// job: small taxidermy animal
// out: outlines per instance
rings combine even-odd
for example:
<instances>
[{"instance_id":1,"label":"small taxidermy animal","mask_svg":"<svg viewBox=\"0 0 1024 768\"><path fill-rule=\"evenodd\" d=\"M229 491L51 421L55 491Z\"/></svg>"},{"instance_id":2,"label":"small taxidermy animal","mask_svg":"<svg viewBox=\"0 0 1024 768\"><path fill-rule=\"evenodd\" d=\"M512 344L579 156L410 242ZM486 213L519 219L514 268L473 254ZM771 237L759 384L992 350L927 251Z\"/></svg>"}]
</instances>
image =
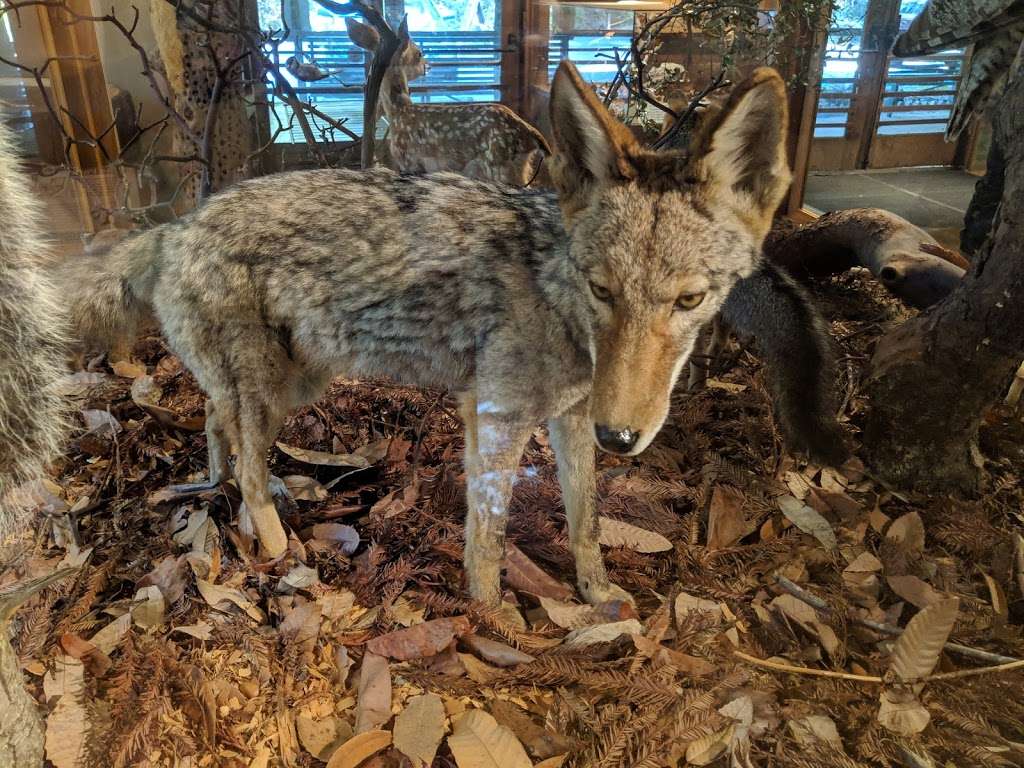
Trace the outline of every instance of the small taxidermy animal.
<instances>
[{"instance_id":1,"label":"small taxidermy animal","mask_svg":"<svg viewBox=\"0 0 1024 768\"><path fill-rule=\"evenodd\" d=\"M286 61L286 68L289 73L297 79L304 82L316 82L338 74L343 70L323 71L316 62L312 60L304 62L295 56L291 56Z\"/></svg>"},{"instance_id":2,"label":"small taxidermy animal","mask_svg":"<svg viewBox=\"0 0 1024 768\"><path fill-rule=\"evenodd\" d=\"M288 538L275 509L265 455L289 410L318 398L334 375L384 376L413 385L443 387L457 394L465 427L467 495L465 562L472 597L497 605L509 501L524 446L539 422L549 423L581 594L591 604L630 597L607 576L598 541L594 449L634 456L650 445L668 415L671 392L703 326L719 311L734 285L760 264L763 240L790 180L785 148L787 114L785 86L777 73L763 67L735 88L723 110L702 125L690 152L650 152L606 110L572 64L563 61L554 79L550 106L555 148L551 170L557 194L490 184L451 174L405 177L383 169L364 171L324 170L284 173L246 181L211 198L191 216L136 236L82 267L72 309L82 333L92 339L133 322L150 305L170 345L209 395L206 426L211 484L228 478L230 453L238 455L233 469L265 555L276 558L286 550Z\"/></svg>"}]
</instances>

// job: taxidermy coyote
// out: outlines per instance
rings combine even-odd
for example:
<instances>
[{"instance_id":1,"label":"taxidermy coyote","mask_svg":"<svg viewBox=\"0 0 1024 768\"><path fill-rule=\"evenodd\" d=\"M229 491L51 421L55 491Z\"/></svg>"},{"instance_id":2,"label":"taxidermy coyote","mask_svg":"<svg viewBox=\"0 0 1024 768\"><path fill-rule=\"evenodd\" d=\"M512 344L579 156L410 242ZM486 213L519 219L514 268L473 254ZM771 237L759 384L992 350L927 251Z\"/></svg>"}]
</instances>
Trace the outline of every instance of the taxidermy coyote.
<instances>
[{"instance_id":1,"label":"taxidermy coyote","mask_svg":"<svg viewBox=\"0 0 1024 768\"><path fill-rule=\"evenodd\" d=\"M65 369L66 312L45 272L49 251L38 223L42 218L25 177L20 170L9 129L0 121L0 541L25 519L19 519L20 504L14 489L37 476L46 462L58 453L65 433L64 406L56 388L57 379Z\"/></svg>"},{"instance_id":2,"label":"taxidermy coyote","mask_svg":"<svg viewBox=\"0 0 1024 768\"><path fill-rule=\"evenodd\" d=\"M571 64L562 62L554 79L551 100L556 194L503 187L448 174L406 178L385 170L293 172L246 181L216 196L187 219L149 231L115 247L101 264L86 264L77 293L76 320L94 339L151 305L169 344L196 376L209 398L206 424L211 483L227 478L229 452L238 454L233 468L265 554L278 556L288 544L272 498L265 455L288 410L319 397L334 374L389 377L409 384L446 388L458 394L464 425L468 507L465 560L471 594L497 604L508 503L524 446L538 423L549 421L581 594L592 604L629 595L609 582L598 545L593 444L619 455L637 455L649 445L667 417L671 391L700 330L719 309L736 281L754 271L774 212L791 180L785 156L786 104L783 80L771 69L757 69L704 126L690 152L656 153L640 148L630 131L608 113Z\"/></svg>"}]
</instances>

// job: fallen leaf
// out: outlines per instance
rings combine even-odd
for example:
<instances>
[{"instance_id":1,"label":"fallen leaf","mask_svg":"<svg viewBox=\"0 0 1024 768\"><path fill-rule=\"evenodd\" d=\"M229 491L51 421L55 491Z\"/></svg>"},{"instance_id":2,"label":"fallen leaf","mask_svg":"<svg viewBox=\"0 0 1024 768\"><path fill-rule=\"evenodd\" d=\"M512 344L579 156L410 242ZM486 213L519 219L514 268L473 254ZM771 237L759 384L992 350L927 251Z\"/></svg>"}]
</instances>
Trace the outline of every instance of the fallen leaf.
<instances>
[{"instance_id":1,"label":"fallen leaf","mask_svg":"<svg viewBox=\"0 0 1024 768\"><path fill-rule=\"evenodd\" d=\"M172 606L183 597L187 582L187 563L184 557L165 556L152 569L137 582L136 587L140 588L154 585L158 587L166 602L167 606Z\"/></svg>"},{"instance_id":2,"label":"fallen leaf","mask_svg":"<svg viewBox=\"0 0 1024 768\"><path fill-rule=\"evenodd\" d=\"M632 639L637 649L651 658L655 667L670 665L685 674L696 677L704 676L712 673L717 670L716 666L705 660L664 646L657 642L641 635L633 635Z\"/></svg>"},{"instance_id":3,"label":"fallen leaf","mask_svg":"<svg viewBox=\"0 0 1024 768\"><path fill-rule=\"evenodd\" d=\"M717 620L722 619L722 613L720 605L716 602L696 597L688 594L684 592L680 592L676 598L674 605L677 626L682 626L688 614L692 611L703 613Z\"/></svg>"},{"instance_id":4,"label":"fallen leaf","mask_svg":"<svg viewBox=\"0 0 1024 768\"><path fill-rule=\"evenodd\" d=\"M299 741L305 750L322 761L328 760L342 744L352 737L352 728L348 723L332 716L316 719L308 715L301 714L296 717L295 725Z\"/></svg>"},{"instance_id":5,"label":"fallen leaf","mask_svg":"<svg viewBox=\"0 0 1024 768\"><path fill-rule=\"evenodd\" d=\"M996 580L986 572L982 571L982 575L988 588L993 611L998 619L1002 622L1007 622L1009 610L1005 592Z\"/></svg>"},{"instance_id":6,"label":"fallen leaf","mask_svg":"<svg viewBox=\"0 0 1024 768\"><path fill-rule=\"evenodd\" d=\"M568 754L563 754L561 755L557 755L537 763L533 768L561 768L568 756Z\"/></svg>"},{"instance_id":7,"label":"fallen leaf","mask_svg":"<svg viewBox=\"0 0 1024 768\"><path fill-rule=\"evenodd\" d=\"M844 746L834 721L830 717L822 715L809 715L789 721L788 725L797 743L802 746L809 746L817 742L826 743L840 751L844 751Z\"/></svg>"},{"instance_id":8,"label":"fallen leaf","mask_svg":"<svg viewBox=\"0 0 1024 768\"><path fill-rule=\"evenodd\" d=\"M278 583L277 588L277 592L290 594L296 590L304 589L308 589L319 583L318 574L316 570L307 566L302 564L298 564L291 569Z\"/></svg>"},{"instance_id":9,"label":"fallen leaf","mask_svg":"<svg viewBox=\"0 0 1024 768\"><path fill-rule=\"evenodd\" d=\"M942 594L938 592L928 583L913 575L906 575L902 576L888 576L886 580L888 585L897 596L919 608L924 608L942 599Z\"/></svg>"},{"instance_id":10,"label":"fallen leaf","mask_svg":"<svg viewBox=\"0 0 1024 768\"><path fill-rule=\"evenodd\" d=\"M131 613L134 623L144 629L153 629L162 625L166 617L166 602L158 586L152 585L137 590L135 597L136 604L132 606Z\"/></svg>"},{"instance_id":11,"label":"fallen leaf","mask_svg":"<svg viewBox=\"0 0 1024 768\"><path fill-rule=\"evenodd\" d=\"M109 411L90 409L81 411L81 414L87 430L91 433L99 435L110 435L118 433L123 429L120 423Z\"/></svg>"},{"instance_id":12,"label":"fallen leaf","mask_svg":"<svg viewBox=\"0 0 1024 768\"><path fill-rule=\"evenodd\" d=\"M365 445L358 447L353 453L366 459L371 465L378 462L384 458L388 453L392 438L386 437L371 442Z\"/></svg>"},{"instance_id":13,"label":"fallen leaf","mask_svg":"<svg viewBox=\"0 0 1024 768\"><path fill-rule=\"evenodd\" d=\"M103 677L113 664L109 656L101 651L92 643L73 633L66 633L60 637L60 645L69 656L82 662L93 677Z\"/></svg>"},{"instance_id":14,"label":"fallen leaf","mask_svg":"<svg viewBox=\"0 0 1024 768\"><path fill-rule=\"evenodd\" d=\"M265 614L256 606L239 590L221 585L217 585L202 579L197 579L197 586L201 595L210 606L219 610L226 610L225 604L230 603L235 605L260 624L265 623L266 619Z\"/></svg>"},{"instance_id":15,"label":"fallen leaf","mask_svg":"<svg viewBox=\"0 0 1024 768\"><path fill-rule=\"evenodd\" d=\"M564 646L579 646L603 642L608 642L614 640L623 635L641 634L642 626L637 619L628 619L628 620L590 626L572 631L564 639Z\"/></svg>"},{"instance_id":16,"label":"fallen leaf","mask_svg":"<svg viewBox=\"0 0 1024 768\"><path fill-rule=\"evenodd\" d=\"M281 478L293 499L297 501L321 501L329 498L329 493L323 485L314 478L302 475L286 475Z\"/></svg>"},{"instance_id":17,"label":"fallen leaf","mask_svg":"<svg viewBox=\"0 0 1024 768\"><path fill-rule=\"evenodd\" d=\"M728 382L711 377L708 377L705 382L705 386L712 389L718 389L732 393L737 393L745 391L747 389L747 385Z\"/></svg>"},{"instance_id":18,"label":"fallen leaf","mask_svg":"<svg viewBox=\"0 0 1024 768\"><path fill-rule=\"evenodd\" d=\"M116 619L106 626L96 632L88 641L94 645L103 653L108 655L112 653L119 643L121 638L129 629L132 623L132 617L130 613L126 613Z\"/></svg>"},{"instance_id":19,"label":"fallen leaf","mask_svg":"<svg viewBox=\"0 0 1024 768\"><path fill-rule=\"evenodd\" d=\"M812 508L789 494L778 497L777 504L783 515L802 531L813 536L827 549L834 549L839 545L834 532L828 521Z\"/></svg>"},{"instance_id":20,"label":"fallen leaf","mask_svg":"<svg viewBox=\"0 0 1024 768\"><path fill-rule=\"evenodd\" d=\"M372 653L402 661L424 658L438 653L451 644L454 639L470 632L470 621L464 616L435 619L379 636L369 641L365 647Z\"/></svg>"},{"instance_id":21,"label":"fallen leaf","mask_svg":"<svg viewBox=\"0 0 1024 768\"><path fill-rule=\"evenodd\" d=\"M533 656L500 642L473 634L469 634L462 637L462 642L484 660L499 667L510 667L522 664L527 664L535 660Z\"/></svg>"},{"instance_id":22,"label":"fallen leaf","mask_svg":"<svg viewBox=\"0 0 1024 768\"><path fill-rule=\"evenodd\" d=\"M523 745L531 757L537 759L544 759L563 753L572 746L572 740L546 727L543 720L539 721L528 712L515 703L501 699L493 699L487 704L487 709L497 722L510 730Z\"/></svg>"},{"instance_id":23,"label":"fallen leaf","mask_svg":"<svg viewBox=\"0 0 1024 768\"><path fill-rule=\"evenodd\" d=\"M392 680L390 666L387 659L367 650L363 657L359 679L355 730L358 735L373 730L386 723L391 717Z\"/></svg>"},{"instance_id":24,"label":"fallen leaf","mask_svg":"<svg viewBox=\"0 0 1024 768\"><path fill-rule=\"evenodd\" d=\"M482 710L476 709L467 712L455 722L453 734L448 737L448 745L459 768L534 768L522 745L510 730L498 724L490 714Z\"/></svg>"},{"instance_id":25,"label":"fallen leaf","mask_svg":"<svg viewBox=\"0 0 1024 768\"><path fill-rule=\"evenodd\" d=\"M340 550L342 554L347 556L352 554L357 550L360 543L360 537L358 532L353 526L336 523L320 523L313 526L313 537L318 540L328 541L336 545Z\"/></svg>"},{"instance_id":26,"label":"fallen leaf","mask_svg":"<svg viewBox=\"0 0 1024 768\"><path fill-rule=\"evenodd\" d=\"M305 449L299 447L291 446L281 442L275 442L276 446L280 451L293 458L304 463L321 466L364 468L370 467L371 463L366 457L356 454L337 454Z\"/></svg>"},{"instance_id":27,"label":"fallen leaf","mask_svg":"<svg viewBox=\"0 0 1024 768\"><path fill-rule=\"evenodd\" d=\"M172 628L170 632L180 632L200 640L211 640L213 626L205 622L200 622L192 625L184 625Z\"/></svg>"},{"instance_id":28,"label":"fallen leaf","mask_svg":"<svg viewBox=\"0 0 1024 768\"><path fill-rule=\"evenodd\" d=\"M381 730L369 730L356 735L336 749L327 764L327 768L355 768L373 755L391 745L392 741L392 733Z\"/></svg>"},{"instance_id":29,"label":"fallen leaf","mask_svg":"<svg viewBox=\"0 0 1024 768\"><path fill-rule=\"evenodd\" d=\"M925 729L930 721L930 712L922 705L913 691L904 689L884 689L880 696L880 705L877 717L879 722L889 731L905 736L909 736L919 733Z\"/></svg>"},{"instance_id":30,"label":"fallen leaf","mask_svg":"<svg viewBox=\"0 0 1024 768\"><path fill-rule=\"evenodd\" d=\"M319 604L308 602L292 608L284 618L278 628L278 634L285 644L299 647L304 653L312 655L320 629L321 609Z\"/></svg>"},{"instance_id":31,"label":"fallen leaf","mask_svg":"<svg viewBox=\"0 0 1024 768\"><path fill-rule=\"evenodd\" d=\"M729 745L736 726L732 724L725 728L706 735L690 743L686 751L686 759L689 764L700 766L709 765L725 753Z\"/></svg>"},{"instance_id":32,"label":"fallen leaf","mask_svg":"<svg viewBox=\"0 0 1024 768\"><path fill-rule=\"evenodd\" d=\"M592 625L605 623L609 620L591 605L583 604L567 603L545 597L540 597L540 603L550 620L558 626L567 629L573 630Z\"/></svg>"},{"instance_id":33,"label":"fallen leaf","mask_svg":"<svg viewBox=\"0 0 1024 768\"><path fill-rule=\"evenodd\" d=\"M574 590L564 583L553 578L539 567L511 542L506 542L505 575L507 583L514 589L540 597L546 597L558 600L569 600L575 595Z\"/></svg>"},{"instance_id":34,"label":"fallen leaf","mask_svg":"<svg viewBox=\"0 0 1024 768\"><path fill-rule=\"evenodd\" d=\"M137 360L120 360L112 363L111 368L114 374L120 377L125 378L134 379L146 375L147 371L145 364Z\"/></svg>"},{"instance_id":35,"label":"fallen leaf","mask_svg":"<svg viewBox=\"0 0 1024 768\"><path fill-rule=\"evenodd\" d=\"M869 552L863 552L856 558L843 570L842 577L846 589L851 593L854 600L865 607L870 607L876 604L880 591L881 584L879 576L883 566L880 560Z\"/></svg>"},{"instance_id":36,"label":"fallen leaf","mask_svg":"<svg viewBox=\"0 0 1024 768\"><path fill-rule=\"evenodd\" d=\"M88 724L88 716L84 704L84 667L80 661L64 656L57 660L61 682L60 697L46 719L45 746L46 757L57 768L77 768L84 745Z\"/></svg>"},{"instance_id":37,"label":"fallen leaf","mask_svg":"<svg viewBox=\"0 0 1024 768\"><path fill-rule=\"evenodd\" d=\"M709 511L707 545L708 549L721 549L731 546L753 531L755 527L745 516L742 510L745 497L741 492L728 486L716 485L713 491Z\"/></svg>"},{"instance_id":38,"label":"fallen leaf","mask_svg":"<svg viewBox=\"0 0 1024 768\"><path fill-rule=\"evenodd\" d=\"M395 748L410 760L414 768L431 765L445 731L445 711L441 699L435 694L430 693L413 697L407 701L405 708L396 718L393 730L393 741Z\"/></svg>"},{"instance_id":39,"label":"fallen leaf","mask_svg":"<svg viewBox=\"0 0 1024 768\"><path fill-rule=\"evenodd\" d=\"M187 431L202 431L205 425L205 416L180 417L173 411L158 404L162 392L152 376L144 375L134 379L131 385L131 396L134 403L164 426Z\"/></svg>"},{"instance_id":40,"label":"fallen leaf","mask_svg":"<svg viewBox=\"0 0 1024 768\"><path fill-rule=\"evenodd\" d=\"M673 546L670 540L658 533L643 529L625 522L603 516L599 516L599 523L600 528L599 543L606 546L619 546L628 548L640 553L653 553L671 550Z\"/></svg>"},{"instance_id":41,"label":"fallen leaf","mask_svg":"<svg viewBox=\"0 0 1024 768\"><path fill-rule=\"evenodd\" d=\"M901 543L909 552L918 553L924 551L925 539L925 532L923 524L919 515L915 510L902 516L893 522L886 533L886 538L894 542Z\"/></svg>"}]
</instances>

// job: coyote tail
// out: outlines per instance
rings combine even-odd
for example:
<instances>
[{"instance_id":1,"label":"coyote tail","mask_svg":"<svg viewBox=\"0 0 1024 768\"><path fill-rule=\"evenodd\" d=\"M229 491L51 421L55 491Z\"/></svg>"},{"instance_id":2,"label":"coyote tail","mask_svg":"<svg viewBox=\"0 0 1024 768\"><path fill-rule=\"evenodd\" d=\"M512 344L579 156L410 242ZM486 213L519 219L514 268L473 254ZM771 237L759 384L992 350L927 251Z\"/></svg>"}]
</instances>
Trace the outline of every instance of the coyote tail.
<instances>
[{"instance_id":1,"label":"coyote tail","mask_svg":"<svg viewBox=\"0 0 1024 768\"><path fill-rule=\"evenodd\" d=\"M40 476L45 465L59 454L68 426L66 401L59 393L58 381L66 368L67 334L66 312L55 287L48 276L50 252L42 232L43 214L19 165L10 130L0 121L0 541L29 523L25 497L16 489Z\"/></svg>"}]
</instances>

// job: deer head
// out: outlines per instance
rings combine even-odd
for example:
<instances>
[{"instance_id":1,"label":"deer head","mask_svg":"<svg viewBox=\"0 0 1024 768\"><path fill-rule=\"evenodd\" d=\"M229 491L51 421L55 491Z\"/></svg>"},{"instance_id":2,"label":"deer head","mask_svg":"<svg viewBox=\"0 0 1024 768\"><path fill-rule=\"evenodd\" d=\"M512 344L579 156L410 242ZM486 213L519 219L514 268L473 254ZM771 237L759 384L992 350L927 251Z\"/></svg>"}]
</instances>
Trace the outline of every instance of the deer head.
<instances>
[{"instance_id":1,"label":"deer head","mask_svg":"<svg viewBox=\"0 0 1024 768\"><path fill-rule=\"evenodd\" d=\"M414 80L427 74L428 66L421 50L411 39L408 29L408 19L406 15L402 20L397 31L392 30L384 19L380 19L379 29L348 17L345 20L348 33L353 42L359 47L370 52L381 61L389 72L398 72L403 76L406 82ZM393 52L387 60L383 60L383 52L387 48Z\"/></svg>"}]
</instances>

